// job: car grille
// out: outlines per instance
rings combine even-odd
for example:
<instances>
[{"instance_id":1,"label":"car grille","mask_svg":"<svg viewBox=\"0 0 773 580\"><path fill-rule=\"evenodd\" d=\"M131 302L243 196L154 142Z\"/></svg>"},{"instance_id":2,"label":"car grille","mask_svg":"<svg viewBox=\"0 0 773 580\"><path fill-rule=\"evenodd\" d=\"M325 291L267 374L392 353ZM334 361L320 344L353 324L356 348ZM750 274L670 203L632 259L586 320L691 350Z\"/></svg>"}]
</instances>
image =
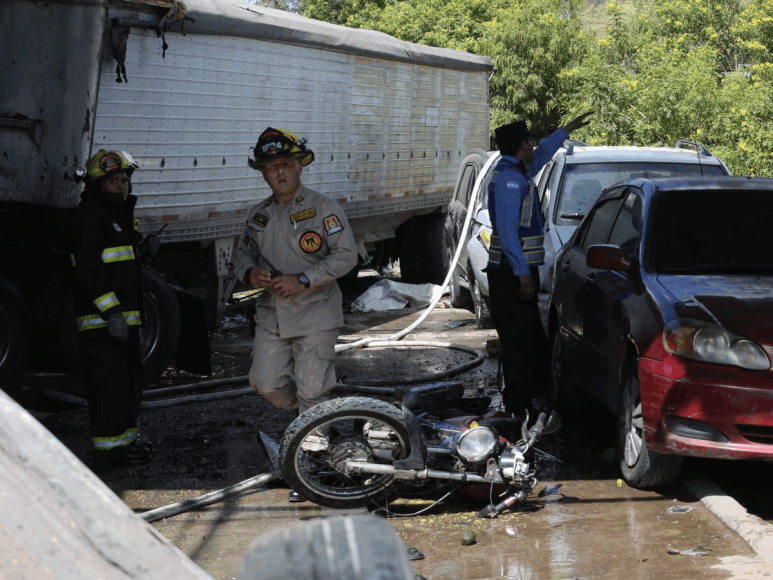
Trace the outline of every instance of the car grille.
<instances>
[{"instance_id":1,"label":"car grille","mask_svg":"<svg viewBox=\"0 0 773 580\"><path fill-rule=\"evenodd\" d=\"M773 445L773 427L749 425L741 425L737 424L736 426L743 437L752 442L764 444Z\"/></svg>"}]
</instances>

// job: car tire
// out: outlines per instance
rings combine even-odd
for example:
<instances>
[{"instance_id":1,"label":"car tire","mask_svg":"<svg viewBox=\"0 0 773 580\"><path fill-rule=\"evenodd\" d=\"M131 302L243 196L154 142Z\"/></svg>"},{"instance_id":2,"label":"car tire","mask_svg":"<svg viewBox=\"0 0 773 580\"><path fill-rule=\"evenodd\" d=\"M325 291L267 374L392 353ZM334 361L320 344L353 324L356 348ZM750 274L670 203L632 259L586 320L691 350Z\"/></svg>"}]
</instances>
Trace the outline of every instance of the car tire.
<instances>
[{"instance_id":1,"label":"car tire","mask_svg":"<svg viewBox=\"0 0 773 580\"><path fill-rule=\"evenodd\" d=\"M400 261L401 281L410 284L422 284L427 283L440 284L444 281L447 267L446 260L447 253L444 235L445 214L431 214L423 216L415 216L399 227L398 232L399 245L398 256Z\"/></svg>"},{"instance_id":2,"label":"car tire","mask_svg":"<svg viewBox=\"0 0 773 580\"><path fill-rule=\"evenodd\" d=\"M460 278L455 271L450 280L448 288L451 306L455 308L467 308L471 301L471 297L468 291L460 285ZM449 257L448 264L450 265L453 257Z\"/></svg>"},{"instance_id":3,"label":"car tire","mask_svg":"<svg viewBox=\"0 0 773 580\"><path fill-rule=\"evenodd\" d=\"M581 404L580 393L574 380L567 371L563 341L561 337L560 328L553 335L550 363L550 375L548 395L548 401L551 406L566 415L575 414Z\"/></svg>"},{"instance_id":4,"label":"car tire","mask_svg":"<svg viewBox=\"0 0 773 580\"><path fill-rule=\"evenodd\" d=\"M0 384L2 389L12 396L16 393L28 363L30 331L29 329L30 315L25 299L15 285L5 278L0 277Z\"/></svg>"},{"instance_id":5,"label":"car tire","mask_svg":"<svg viewBox=\"0 0 773 580\"><path fill-rule=\"evenodd\" d=\"M473 304L477 328L482 329L489 329L494 328L494 322L491 313L490 304L487 298L482 295L479 285L473 274L469 282L471 290Z\"/></svg>"},{"instance_id":6,"label":"car tire","mask_svg":"<svg viewBox=\"0 0 773 580\"><path fill-rule=\"evenodd\" d=\"M657 453L648 449L645 438L639 380L635 373L625 380L620 396L617 426L617 449L620 467L623 477L628 484L636 488L653 488L666 486L674 482L680 473L683 462L683 456Z\"/></svg>"},{"instance_id":7,"label":"car tire","mask_svg":"<svg viewBox=\"0 0 773 580\"><path fill-rule=\"evenodd\" d=\"M142 326L140 330L140 338L143 372L146 384L155 383L165 370L174 363L180 338L181 326L180 307L174 292L161 275L150 268L144 267L141 272Z\"/></svg>"}]
</instances>

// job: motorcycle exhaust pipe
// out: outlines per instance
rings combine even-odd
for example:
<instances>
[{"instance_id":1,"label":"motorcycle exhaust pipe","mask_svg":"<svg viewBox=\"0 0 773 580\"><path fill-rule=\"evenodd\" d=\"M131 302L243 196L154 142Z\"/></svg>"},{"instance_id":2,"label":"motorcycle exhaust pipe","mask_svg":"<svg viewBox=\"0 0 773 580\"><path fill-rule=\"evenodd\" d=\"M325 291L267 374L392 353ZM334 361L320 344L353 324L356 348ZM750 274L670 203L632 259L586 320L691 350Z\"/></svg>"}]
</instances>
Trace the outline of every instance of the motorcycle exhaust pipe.
<instances>
[{"instance_id":1,"label":"motorcycle exhaust pipe","mask_svg":"<svg viewBox=\"0 0 773 580\"><path fill-rule=\"evenodd\" d=\"M420 470L400 470L396 469L391 465L369 463L349 460L345 462L345 466L346 470L356 473L365 473L381 475L392 475L397 479L411 480L442 479L474 483L490 483L485 477L476 474L462 473L452 473L443 471L426 469Z\"/></svg>"}]
</instances>

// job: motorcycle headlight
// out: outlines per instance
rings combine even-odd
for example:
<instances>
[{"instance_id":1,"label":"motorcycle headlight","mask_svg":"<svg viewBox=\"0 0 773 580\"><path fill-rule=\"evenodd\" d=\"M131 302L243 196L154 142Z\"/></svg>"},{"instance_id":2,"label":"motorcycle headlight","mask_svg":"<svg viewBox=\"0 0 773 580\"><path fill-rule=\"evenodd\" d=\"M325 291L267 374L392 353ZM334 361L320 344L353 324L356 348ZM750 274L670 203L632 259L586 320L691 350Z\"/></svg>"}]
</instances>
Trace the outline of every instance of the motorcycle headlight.
<instances>
[{"instance_id":1,"label":"motorcycle headlight","mask_svg":"<svg viewBox=\"0 0 773 580\"><path fill-rule=\"evenodd\" d=\"M715 324L687 319L677 319L666 324L663 335L664 345L667 351L679 357L705 362L737 366L745 369L763 371L770 368L770 360L763 350L759 345L745 337L730 332Z\"/></svg>"},{"instance_id":2,"label":"motorcycle headlight","mask_svg":"<svg viewBox=\"0 0 773 580\"><path fill-rule=\"evenodd\" d=\"M465 461L472 463L477 463L483 461L495 453L498 443L498 434L492 427L486 426L479 426L464 432L460 437L457 444L456 449L457 454Z\"/></svg>"}]
</instances>

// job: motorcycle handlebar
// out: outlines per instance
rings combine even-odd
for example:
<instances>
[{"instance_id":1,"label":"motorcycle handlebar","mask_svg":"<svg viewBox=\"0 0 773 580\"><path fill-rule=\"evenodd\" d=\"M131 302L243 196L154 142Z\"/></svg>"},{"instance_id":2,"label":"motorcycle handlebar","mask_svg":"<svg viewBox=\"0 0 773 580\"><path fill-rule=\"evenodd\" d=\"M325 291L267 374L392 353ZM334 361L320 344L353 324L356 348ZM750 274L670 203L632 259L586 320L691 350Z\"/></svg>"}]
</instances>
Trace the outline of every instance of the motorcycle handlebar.
<instances>
[{"instance_id":1,"label":"motorcycle handlebar","mask_svg":"<svg viewBox=\"0 0 773 580\"><path fill-rule=\"evenodd\" d=\"M531 445L537 441L541 435L543 431L545 424L547 420L547 414L544 412L540 412L537 420L535 424L529 429L529 433L530 437L529 444Z\"/></svg>"}]
</instances>

